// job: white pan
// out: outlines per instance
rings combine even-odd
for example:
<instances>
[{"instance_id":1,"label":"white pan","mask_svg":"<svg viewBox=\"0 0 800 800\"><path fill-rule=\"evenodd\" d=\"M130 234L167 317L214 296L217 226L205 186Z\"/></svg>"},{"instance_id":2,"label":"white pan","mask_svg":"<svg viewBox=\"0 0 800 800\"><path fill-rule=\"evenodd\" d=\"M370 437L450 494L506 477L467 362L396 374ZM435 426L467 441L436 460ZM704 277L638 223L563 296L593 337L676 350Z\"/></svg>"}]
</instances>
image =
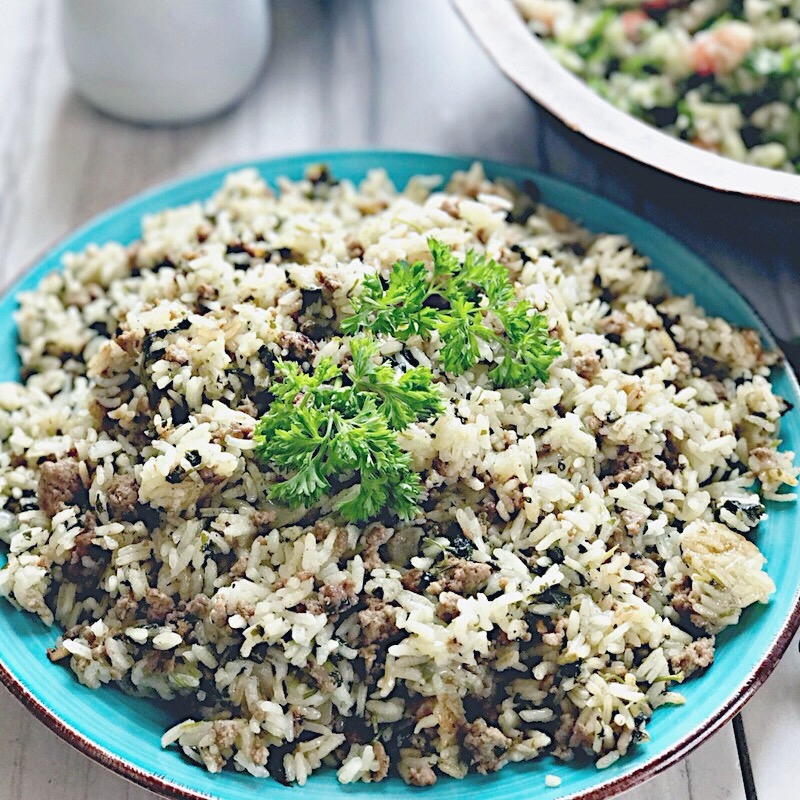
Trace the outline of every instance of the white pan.
<instances>
[{"instance_id":1,"label":"white pan","mask_svg":"<svg viewBox=\"0 0 800 800\"><path fill-rule=\"evenodd\" d=\"M710 153L668 135L615 108L559 64L530 30L510 0L453 0L455 6L479 41L505 74L537 102L569 127L594 141L635 160L677 177L721 191L800 203L800 176L745 164Z\"/></svg>"}]
</instances>

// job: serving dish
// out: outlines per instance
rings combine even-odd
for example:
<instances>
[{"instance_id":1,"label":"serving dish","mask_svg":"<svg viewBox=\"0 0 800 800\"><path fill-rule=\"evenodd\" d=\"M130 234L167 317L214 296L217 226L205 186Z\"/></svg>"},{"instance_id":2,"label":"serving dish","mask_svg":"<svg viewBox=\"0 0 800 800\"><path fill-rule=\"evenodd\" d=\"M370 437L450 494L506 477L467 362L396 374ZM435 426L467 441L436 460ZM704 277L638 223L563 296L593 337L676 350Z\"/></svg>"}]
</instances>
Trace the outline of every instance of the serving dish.
<instances>
[{"instance_id":1,"label":"serving dish","mask_svg":"<svg viewBox=\"0 0 800 800\"><path fill-rule=\"evenodd\" d=\"M616 108L598 95L582 81L560 65L528 27L510 0L453 0L454 4L478 40L504 73L539 104L554 115L569 128L610 149L663 172L714 189L750 196L800 203L800 176L741 163L714 154L674 138Z\"/></svg>"},{"instance_id":2,"label":"serving dish","mask_svg":"<svg viewBox=\"0 0 800 800\"><path fill-rule=\"evenodd\" d=\"M465 783L444 779L427 792L434 800L472 794L488 797L601 798L630 787L673 764L733 716L767 677L800 623L800 548L794 543L798 512L793 504L770 504L770 519L760 527L759 543L778 588L769 605L748 609L739 626L720 635L717 661L711 672L682 686L687 705L660 709L648 727L653 740L641 744L633 753L602 772L590 764L562 765L550 758L527 765L513 765L492 776L470 776ZM51 665L44 651L55 642L57 631L45 629L38 621L5 605L0 607L0 679L36 715L63 738L99 762L147 788L173 797L236 800L268 792L282 795L290 789L233 771L211 776L182 758L176 750L161 751L159 735L174 717L168 707L128 697L115 690L95 692L78 684L70 673ZM537 182L545 202L583 222L589 228L626 233L666 276L674 291L694 294L706 309L736 323L759 328L767 344L774 346L772 337L750 306L719 276L684 247L648 223L596 197L525 169L487 162L488 175ZM11 318L16 292L33 287L47 272L57 268L62 255L93 242L130 241L138 236L141 215L207 197L220 185L226 169L179 181L136 198L94 220L51 250L0 301L1 380L18 378L14 326ZM383 167L399 185L419 172L445 176L470 165L470 159L403 153L355 152L315 154L251 163L271 183L281 174L297 179L309 163L326 162L336 177L358 180L371 168ZM374 790L369 785L339 786L332 770L313 776L301 791L313 800L335 793L368 794ZM776 390L792 403L800 403L800 389L789 368L780 368L773 377ZM783 418L783 435L787 449L800 449L800 412L792 411ZM381 790L394 798L417 791L394 779L384 783ZM545 787L546 774L556 775L562 781L559 787Z\"/></svg>"}]
</instances>

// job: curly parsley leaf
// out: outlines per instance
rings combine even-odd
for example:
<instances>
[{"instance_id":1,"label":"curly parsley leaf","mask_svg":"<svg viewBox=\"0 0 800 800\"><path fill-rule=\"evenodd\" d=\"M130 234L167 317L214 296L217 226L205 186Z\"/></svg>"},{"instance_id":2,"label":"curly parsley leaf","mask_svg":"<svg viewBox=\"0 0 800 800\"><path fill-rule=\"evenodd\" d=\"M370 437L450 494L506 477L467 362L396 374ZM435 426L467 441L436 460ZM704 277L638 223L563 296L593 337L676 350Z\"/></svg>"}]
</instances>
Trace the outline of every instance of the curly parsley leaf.
<instances>
[{"instance_id":1,"label":"curly parsley leaf","mask_svg":"<svg viewBox=\"0 0 800 800\"><path fill-rule=\"evenodd\" d=\"M376 515L386 508L404 519L413 515L419 491L419 477L411 470L409 454L400 449L397 433L416 420L426 419L442 411L441 400L429 370L419 367L398 374L388 364L376 362L377 344L362 337L349 341L354 364L346 374L328 359L321 359L311 375L305 374L295 362L276 361L276 380L271 389L275 398L268 411L258 422L254 434L256 456L266 465L287 477L269 488L270 497L293 508L311 506L332 490L332 479L344 484L355 482L342 493L337 506L339 511L349 521L365 520Z\"/></svg>"},{"instance_id":2,"label":"curly parsley leaf","mask_svg":"<svg viewBox=\"0 0 800 800\"><path fill-rule=\"evenodd\" d=\"M478 339L485 330L482 321L482 314L473 302L456 296L447 312L441 314L437 328L442 342L439 355L445 370L455 375L460 375L477 363L479 356Z\"/></svg>"},{"instance_id":3,"label":"curly parsley leaf","mask_svg":"<svg viewBox=\"0 0 800 800\"><path fill-rule=\"evenodd\" d=\"M481 360L479 340L488 341L503 357L488 373L495 386L503 388L520 387L547 380L549 367L560 354L560 343L548 335L547 319L526 302L517 300L506 268L491 259L470 249L460 262L449 246L434 238L429 238L428 245L432 260L431 269L421 262L398 261L394 264L385 287L376 275L368 276L362 284L361 292L350 300L354 314L342 322L342 332L349 333L366 330L375 335L387 335L404 342L416 334L426 340L437 330L441 343L438 356L445 370L455 375L463 374ZM485 320L491 314L502 327L502 333L497 333Z\"/></svg>"},{"instance_id":4,"label":"curly parsley leaf","mask_svg":"<svg viewBox=\"0 0 800 800\"><path fill-rule=\"evenodd\" d=\"M560 343L556 340L549 338L546 319L540 314L530 314L529 303L522 301L511 310L498 315L506 331L506 337L500 341L505 353L501 361L490 371L489 375L495 386L512 387L531 383L534 380L545 382L548 378L550 364L560 355Z\"/></svg>"},{"instance_id":5,"label":"curly parsley leaf","mask_svg":"<svg viewBox=\"0 0 800 800\"><path fill-rule=\"evenodd\" d=\"M376 364L373 359L378 350L377 343L365 337L358 337L349 341L353 362L349 375L355 389L360 393L367 392L375 395L378 409L386 418L391 428L401 431L417 420L425 420L442 412L441 397L433 381L432 373L428 368L419 366L400 373L398 377L391 366L384 363Z\"/></svg>"},{"instance_id":6,"label":"curly parsley leaf","mask_svg":"<svg viewBox=\"0 0 800 800\"><path fill-rule=\"evenodd\" d=\"M354 311L353 315L342 322L341 329L344 334L354 334L363 329L368 329L376 335L390 335L405 342L412 336L417 335L427 338L435 326L436 310L423 305L428 295L428 271L422 262L410 264L406 261L399 261L393 265L386 288L382 284L378 275L367 276L362 283L360 294L351 300Z\"/></svg>"}]
</instances>

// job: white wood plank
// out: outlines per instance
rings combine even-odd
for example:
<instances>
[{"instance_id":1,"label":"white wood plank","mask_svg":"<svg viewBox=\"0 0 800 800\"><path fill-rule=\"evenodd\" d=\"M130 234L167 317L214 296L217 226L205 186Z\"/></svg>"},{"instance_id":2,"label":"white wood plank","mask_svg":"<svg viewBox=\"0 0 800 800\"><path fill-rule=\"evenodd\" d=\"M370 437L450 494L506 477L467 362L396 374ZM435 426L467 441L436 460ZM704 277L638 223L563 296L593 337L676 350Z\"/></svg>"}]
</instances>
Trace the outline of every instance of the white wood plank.
<instances>
[{"instance_id":1,"label":"white wood plank","mask_svg":"<svg viewBox=\"0 0 800 800\"><path fill-rule=\"evenodd\" d=\"M26 711L10 694L3 692L0 696L0 714L5 730L13 732L8 745L10 753L1 758L3 779L0 783L0 799L5 800L41 800L56 796L64 800L103 800L108 797L117 800L151 800L155 797L152 793L134 786L87 758L49 731Z\"/></svg>"},{"instance_id":2,"label":"white wood plank","mask_svg":"<svg viewBox=\"0 0 800 800\"><path fill-rule=\"evenodd\" d=\"M763 799L796 797L798 791L795 775L800 729L800 634L793 640L774 672L743 711L743 716L755 782L759 792L759 797Z\"/></svg>"},{"instance_id":3,"label":"white wood plank","mask_svg":"<svg viewBox=\"0 0 800 800\"><path fill-rule=\"evenodd\" d=\"M93 214L158 181L242 159L319 148L371 146L473 154L547 167L569 180L592 188L648 216L700 250L777 319L778 333L800 333L800 283L792 273L800 242L789 211L699 194L610 155L566 133L504 78L473 40L446 1L410 0L400 3L327 2L284 0L275 3L273 49L262 80L233 113L197 126L170 130L136 128L101 116L70 91L59 43L56 4L42 0L5 0L0 31L0 213L0 282L4 283L55 238ZM108 797L144 800L152 795L127 783L83 757L36 722L9 694L0 691L0 719L12 735L0 752L0 800L35 800L57 794L64 800L91 800ZM763 798L782 797L778 780L800 740L797 698L796 649L762 690L745 715L756 776ZM744 800L733 736L728 726L682 763L626 795L626 800Z\"/></svg>"},{"instance_id":4,"label":"white wood plank","mask_svg":"<svg viewBox=\"0 0 800 800\"><path fill-rule=\"evenodd\" d=\"M6 692L0 694L0 716L7 730L14 731L0 760L4 776L11 776L7 795L0 784L0 799L5 800L35 800L51 796L56 786L62 800L95 800L113 797L128 800L144 800L155 797L149 792L132 785L84 757L33 719L23 707ZM644 784L619 796L621 800L745 800L731 729L727 726L684 761ZM788 796L776 794L764 794L766 798ZM29 768L35 763L36 769Z\"/></svg>"},{"instance_id":5,"label":"white wood plank","mask_svg":"<svg viewBox=\"0 0 800 800\"><path fill-rule=\"evenodd\" d=\"M536 163L535 113L529 100L500 75L485 53L476 44L449 4L440 0L405 0L401 3L373 3L377 44L377 67L380 80L377 145L387 147L482 156L526 163Z\"/></svg>"},{"instance_id":6,"label":"white wood plank","mask_svg":"<svg viewBox=\"0 0 800 800\"><path fill-rule=\"evenodd\" d=\"M744 789L741 779L732 728L729 724L681 762L650 781L619 796L621 800L746 800Z\"/></svg>"}]
</instances>

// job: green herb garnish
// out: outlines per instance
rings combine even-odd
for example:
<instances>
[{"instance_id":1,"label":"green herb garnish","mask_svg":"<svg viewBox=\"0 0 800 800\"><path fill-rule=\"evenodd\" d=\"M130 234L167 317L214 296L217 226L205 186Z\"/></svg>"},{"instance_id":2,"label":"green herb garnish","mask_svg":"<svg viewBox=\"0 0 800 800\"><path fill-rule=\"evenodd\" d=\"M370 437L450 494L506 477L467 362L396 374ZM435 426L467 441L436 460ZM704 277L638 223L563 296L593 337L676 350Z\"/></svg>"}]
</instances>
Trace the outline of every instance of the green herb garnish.
<instances>
[{"instance_id":1,"label":"green herb garnish","mask_svg":"<svg viewBox=\"0 0 800 800\"><path fill-rule=\"evenodd\" d=\"M442 341L438 356L445 370L454 375L461 375L480 361L479 340L495 343L502 349L502 359L488 374L494 385L502 388L526 386L535 381L546 381L551 362L560 354L560 342L549 337L546 317L535 311L527 300L517 300L505 266L470 250L460 262L447 245L430 237L428 244L433 261L432 271L422 262L397 261L393 266L386 287L375 274L364 279L360 294L350 299L354 314L342 322L342 332L350 334L366 330L375 335L389 335L404 342L414 336L429 339L435 330Z\"/></svg>"},{"instance_id":2,"label":"green herb garnish","mask_svg":"<svg viewBox=\"0 0 800 800\"><path fill-rule=\"evenodd\" d=\"M397 374L389 364L374 362L378 347L374 341L361 337L349 341L354 363L346 372L326 358L319 361L312 374L305 374L297 363L278 360L275 365L277 379L270 388L275 398L267 413L257 423L254 435L257 456L269 467L291 476L269 488L269 497L293 508L312 505L331 489L331 477L344 486L353 481L337 504L337 509L349 521L364 520L377 515L385 508L405 519L413 514L419 492L419 476L411 471L409 454L399 447L397 433L415 421L426 419L443 411L439 394L428 368L418 367Z\"/></svg>"}]
</instances>

